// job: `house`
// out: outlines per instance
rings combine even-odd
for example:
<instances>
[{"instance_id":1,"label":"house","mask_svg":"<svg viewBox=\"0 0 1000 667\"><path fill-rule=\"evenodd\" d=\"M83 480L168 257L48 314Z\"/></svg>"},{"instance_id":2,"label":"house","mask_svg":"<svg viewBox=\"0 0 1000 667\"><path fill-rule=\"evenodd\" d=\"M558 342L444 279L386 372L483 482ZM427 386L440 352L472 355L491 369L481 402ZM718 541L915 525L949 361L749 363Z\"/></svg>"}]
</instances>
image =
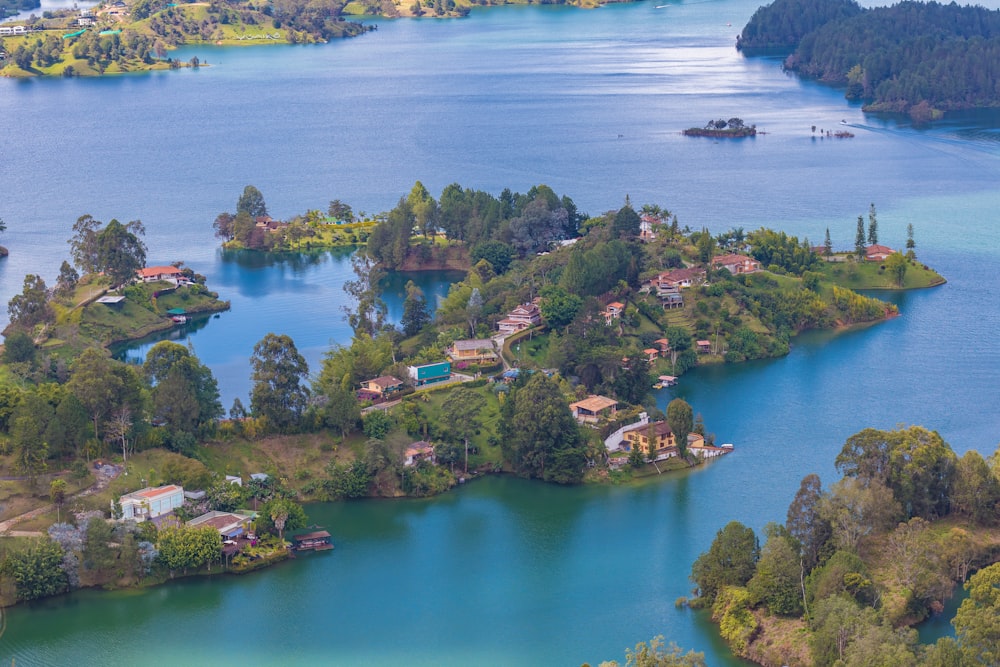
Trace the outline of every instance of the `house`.
<instances>
[{"instance_id":1,"label":"house","mask_svg":"<svg viewBox=\"0 0 1000 667\"><path fill-rule=\"evenodd\" d=\"M602 313L605 319L606 325L611 326L614 322L614 320L619 319L624 312L625 306L620 302L610 302Z\"/></svg>"},{"instance_id":2,"label":"house","mask_svg":"<svg viewBox=\"0 0 1000 667\"><path fill-rule=\"evenodd\" d=\"M665 338L661 338L654 341L653 345L658 349L661 354L665 354L671 350L669 340Z\"/></svg>"},{"instance_id":3,"label":"house","mask_svg":"<svg viewBox=\"0 0 1000 667\"><path fill-rule=\"evenodd\" d=\"M150 282L163 281L178 282L183 275L183 271L177 267L171 266L153 266L137 270L137 277L142 282Z\"/></svg>"},{"instance_id":4,"label":"house","mask_svg":"<svg viewBox=\"0 0 1000 667\"><path fill-rule=\"evenodd\" d=\"M256 515L252 513L212 511L188 521L185 525L189 527L197 527L210 526L216 529L224 540L234 540L250 531L250 524Z\"/></svg>"},{"instance_id":5,"label":"house","mask_svg":"<svg viewBox=\"0 0 1000 667\"><path fill-rule=\"evenodd\" d=\"M22 25L17 25L15 26L0 26L0 36L13 35L21 35L26 34L27 30L26 26Z\"/></svg>"},{"instance_id":6,"label":"house","mask_svg":"<svg viewBox=\"0 0 1000 667\"><path fill-rule=\"evenodd\" d=\"M652 348L643 349L643 353L646 357L648 362L651 364L655 362L659 355L659 350Z\"/></svg>"},{"instance_id":7,"label":"house","mask_svg":"<svg viewBox=\"0 0 1000 667\"><path fill-rule=\"evenodd\" d=\"M475 362L484 361L496 361L498 357L496 353L494 344L491 339L477 339L473 340L460 340L456 341L448 348L447 352L453 361L471 361Z\"/></svg>"},{"instance_id":8,"label":"house","mask_svg":"<svg viewBox=\"0 0 1000 667\"><path fill-rule=\"evenodd\" d=\"M404 385L403 381L393 376L381 376L376 378L361 382L362 389L359 393L359 397L363 400L374 400L381 399L398 392L402 390Z\"/></svg>"},{"instance_id":9,"label":"house","mask_svg":"<svg viewBox=\"0 0 1000 667\"><path fill-rule=\"evenodd\" d=\"M688 450L695 455L705 459L720 457L733 451L732 445L724 445L720 447L707 444L704 438L695 432L688 435Z\"/></svg>"},{"instance_id":10,"label":"house","mask_svg":"<svg viewBox=\"0 0 1000 667\"><path fill-rule=\"evenodd\" d=\"M640 227L639 240L643 242L649 242L656 239L655 227L662 224L662 220L655 216L648 214L644 214L640 216Z\"/></svg>"},{"instance_id":11,"label":"house","mask_svg":"<svg viewBox=\"0 0 1000 667\"><path fill-rule=\"evenodd\" d=\"M680 292L678 287L669 287L658 291L658 295L664 308L664 309L683 308L684 306L684 300L683 296Z\"/></svg>"},{"instance_id":12,"label":"house","mask_svg":"<svg viewBox=\"0 0 1000 667\"><path fill-rule=\"evenodd\" d=\"M259 216L255 218L255 225L256 227L273 233L284 227L288 226L288 222L279 221L275 220L269 216L265 215L266 216Z\"/></svg>"},{"instance_id":13,"label":"house","mask_svg":"<svg viewBox=\"0 0 1000 667\"><path fill-rule=\"evenodd\" d=\"M760 262L748 256L733 254L727 254L718 256L712 258L712 269L726 268L730 273L736 275L755 272L761 270L761 266Z\"/></svg>"},{"instance_id":14,"label":"house","mask_svg":"<svg viewBox=\"0 0 1000 667\"><path fill-rule=\"evenodd\" d=\"M618 402L613 399L602 396L595 395L591 395L584 399L570 404L569 407L575 419L581 423L596 423L602 419L616 414Z\"/></svg>"},{"instance_id":15,"label":"house","mask_svg":"<svg viewBox=\"0 0 1000 667\"><path fill-rule=\"evenodd\" d=\"M707 340L698 340L696 343L697 352L700 353L706 354L711 352L711 342Z\"/></svg>"},{"instance_id":16,"label":"house","mask_svg":"<svg viewBox=\"0 0 1000 667\"><path fill-rule=\"evenodd\" d=\"M661 452L669 454L666 458L678 455L675 438L668 424L664 421L658 421L647 424L638 424L627 429L622 433L623 441L629 444L629 449L637 447L648 456L650 455L650 444L652 435L653 455Z\"/></svg>"},{"instance_id":17,"label":"house","mask_svg":"<svg viewBox=\"0 0 1000 667\"><path fill-rule=\"evenodd\" d=\"M225 475L225 482L227 483L234 484L238 486L242 487L242 480L241 476L235 475Z\"/></svg>"},{"instance_id":18,"label":"house","mask_svg":"<svg viewBox=\"0 0 1000 667\"><path fill-rule=\"evenodd\" d=\"M886 246L876 244L866 247L866 253L865 257L866 261L877 262L883 262L891 255L895 253L895 250Z\"/></svg>"},{"instance_id":19,"label":"house","mask_svg":"<svg viewBox=\"0 0 1000 667\"><path fill-rule=\"evenodd\" d=\"M705 277L705 269L696 267L673 269L663 272L654 277L650 282L650 291L654 291L660 296L680 288L690 287L703 281Z\"/></svg>"},{"instance_id":20,"label":"house","mask_svg":"<svg viewBox=\"0 0 1000 667\"><path fill-rule=\"evenodd\" d=\"M516 333L541 323L541 313L537 303L526 303L518 306L508 313L507 317L501 320L497 323L499 332L506 334Z\"/></svg>"},{"instance_id":21,"label":"house","mask_svg":"<svg viewBox=\"0 0 1000 667\"><path fill-rule=\"evenodd\" d=\"M434 363L408 367L409 376L415 386L421 386L450 379L451 373L451 364L448 360Z\"/></svg>"},{"instance_id":22,"label":"house","mask_svg":"<svg viewBox=\"0 0 1000 667\"><path fill-rule=\"evenodd\" d=\"M130 519L138 521L152 519L170 513L184 503L184 489L176 484L158 487L149 487L121 496L119 500L123 519Z\"/></svg>"},{"instance_id":23,"label":"house","mask_svg":"<svg viewBox=\"0 0 1000 667\"><path fill-rule=\"evenodd\" d=\"M408 467L417 465L421 461L427 460L434 464L434 453L433 446L429 443L425 441L417 441L409 445L405 452L404 466Z\"/></svg>"}]
</instances>

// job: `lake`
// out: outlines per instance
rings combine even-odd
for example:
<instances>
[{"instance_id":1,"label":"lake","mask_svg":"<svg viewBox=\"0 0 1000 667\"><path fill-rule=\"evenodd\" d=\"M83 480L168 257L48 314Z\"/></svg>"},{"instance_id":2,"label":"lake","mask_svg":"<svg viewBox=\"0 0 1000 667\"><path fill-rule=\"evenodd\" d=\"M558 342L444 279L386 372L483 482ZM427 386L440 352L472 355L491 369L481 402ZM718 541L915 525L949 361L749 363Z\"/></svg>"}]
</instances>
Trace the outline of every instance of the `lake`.
<instances>
[{"instance_id":1,"label":"lake","mask_svg":"<svg viewBox=\"0 0 1000 667\"><path fill-rule=\"evenodd\" d=\"M833 482L833 459L847 437L863 428L915 423L940 431L960 455L970 449L992 454L1000 431L996 413L1000 276L1000 134L997 113L967 113L930 128L912 127L905 119L866 116L835 90L787 76L774 59L745 59L732 48L735 35L757 6L746 0L675 2L661 8L647 2L588 11L551 7L511 7L475 11L464 20L380 20L377 32L323 46L184 49L178 56L208 59L211 68L94 80L0 81L0 182L9 258L0 262L0 297L10 299L29 271L54 281L74 220L81 214L146 222L150 264L183 259L234 307L189 334L196 351L219 377L226 407L247 392L251 346L269 331L291 334L314 368L329 343L348 343L340 286L351 274L346 252L323 253L308 259L221 253L210 226L250 182L262 190L274 217L287 217L338 198L363 211L388 210L419 178L435 196L449 183L497 192L545 183L593 214L621 207L624 198L666 206L691 228L775 227L820 243L828 227L836 247L852 247L856 217L877 204L881 243L901 247L908 222L915 228L918 255L950 280L934 290L885 295L900 306L902 316L875 327L801 335L785 359L695 370L658 400L684 396L734 454L701 469L624 487L563 489L506 478L487 479L434 500L362 502L310 507L311 518L331 530L338 549L244 578L181 582L147 592L86 592L9 611L0 656L24 664L218 662L369 664L577 664L623 657L623 648L659 634L706 653L710 665L736 664L702 616L674 608L674 599L690 593L689 566L727 521L737 519L760 531L768 521L781 521L801 478L812 471ZM734 143L684 137L679 130L731 115L755 124L767 134ZM856 136L848 140L821 139L810 128L839 130L843 119ZM443 281L425 275L425 288L441 294Z\"/></svg>"}]
</instances>

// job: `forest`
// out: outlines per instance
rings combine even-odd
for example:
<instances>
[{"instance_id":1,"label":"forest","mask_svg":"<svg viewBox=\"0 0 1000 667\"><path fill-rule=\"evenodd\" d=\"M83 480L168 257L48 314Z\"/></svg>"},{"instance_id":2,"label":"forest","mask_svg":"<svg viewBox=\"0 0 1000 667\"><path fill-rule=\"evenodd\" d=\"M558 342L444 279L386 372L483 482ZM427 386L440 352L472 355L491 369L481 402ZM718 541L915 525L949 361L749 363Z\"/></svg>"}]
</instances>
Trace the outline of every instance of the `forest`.
<instances>
[{"instance_id":1,"label":"forest","mask_svg":"<svg viewBox=\"0 0 1000 667\"><path fill-rule=\"evenodd\" d=\"M721 528L710 548L694 562L691 576L699 596L691 604L709 608L724 637L737 654L763 664L798 666L925 665L959 667L999 663L1000 638L995 621L1000 608L996 595L1000 564L994 564L1000 541L997 519L1000 508L1000 451L987 459L972 449L959 458L938 433L915 425L886 431L868 428L848 438L835 462L843 478L824 489L817 474L806 475L788 509L785 524L767 524L763 547L752 529L734 521ZM913 624L940 610L958 584L969 592L954 618L957 638L945 637L930 645L919 644Z\"/></svg>"},{"instance_id":2,"label":"forest","mask_svg":"<svg viewBox=\"0 0 1000 667\"><path fill-rule=\"evenodd\" d=\"M907 112L917 121L930 121L951 110L994 107L1000 104L1000 93L995 86L1000 60L1000 12L977 6L946 5L935 2L903 2L887 7L864 9L852 0L778 0L756 11L737 39L737 48L750 55L764 51L791 52L784 61L784 67L802 75L846 88L845 94L848 100L863 102L865 111Z\"/></svg>"}]
</instances>

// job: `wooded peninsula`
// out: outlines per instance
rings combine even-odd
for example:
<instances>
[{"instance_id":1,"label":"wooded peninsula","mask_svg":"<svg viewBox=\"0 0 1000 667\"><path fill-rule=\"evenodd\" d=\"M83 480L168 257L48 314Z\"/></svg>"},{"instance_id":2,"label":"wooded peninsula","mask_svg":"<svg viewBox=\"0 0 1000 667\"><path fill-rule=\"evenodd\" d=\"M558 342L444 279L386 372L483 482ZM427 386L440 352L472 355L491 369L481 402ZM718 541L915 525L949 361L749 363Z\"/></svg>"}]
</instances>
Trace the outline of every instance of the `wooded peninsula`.
<instances>
[{"instance_id":1,"label":"wooded peninsula","mask_svg":"<svg viewBox=\"0 0 1000 667\"><path fill-rule=\"evenodd\" d=\"M824 82L846 87L846 99L864 102L865 111L903 112L922 122L934 120L947 111L999 106L1000 98L992 74L1000 63L1000 10L933 2L903 2L887 7L863 8L853 0L777 0L755 12L737 40L737 48L749 55L762 52L791 52L784 61L784 68Z\"/></svg>"},{"instance_id":2,"label":"wooded peninsula","mask_svg":"<svg viewBox=\"0 0 1000 667\"><path fill-rule=\"evenodd\" d=\"M373 216L366 245L352 256L356 279L344 285L353 302L344 313L355 335L329 351L313 374L289 336L270 332L256 344L247 363L252 385L247 407L239 397L225 411L213 373L188 347L166 340L153 346L140 366L111 358L107 345L140 334L147 317L164 323L225 305L184 264L148 267L141 221L103 223L83 215L73 225L69 254L51 291L39 275L26 275L23 292L11 298L0 376L1 531L17 531L0 543L0 598L7 603L52 595L81 586L145 586L189 573L244 572L285 557L284 531L305 527L300 503L366 497L428 496L482 474L505 473L562 484L613 483L698 465L729 452L691 405L676 397L661 411L652 391L676 383L694 365L783 356L798 331L880 321L897 313L895 306L854 292L850 286L905 288L939 284L944 279L917 261L912 228L908 228L905 253L880 245L876 208L858 218L856 247L836 252L828 236L821 247L769 229L717 233L681 227L675 214L656 204L622 206L594 216L579 212L572 200L541 184L522 194L505 189L499 196L451 184L435 198L418 181L391 211ZM381 294L381 276L410 264L433 264L443 256L463 257L466 272L435 310L414 284L408 284L401 323L390 324ZM271 219L262 192L247 185L232 212L215 219L216 234L229 241L280 238L292 224ZM321 219L297 221L303 236L355 223L353 209L335 199ZM160 496L175 498L157 526L130 518ZM253 527L254 541L221 542L226 520Z\"/></svg>"}]
</instances>

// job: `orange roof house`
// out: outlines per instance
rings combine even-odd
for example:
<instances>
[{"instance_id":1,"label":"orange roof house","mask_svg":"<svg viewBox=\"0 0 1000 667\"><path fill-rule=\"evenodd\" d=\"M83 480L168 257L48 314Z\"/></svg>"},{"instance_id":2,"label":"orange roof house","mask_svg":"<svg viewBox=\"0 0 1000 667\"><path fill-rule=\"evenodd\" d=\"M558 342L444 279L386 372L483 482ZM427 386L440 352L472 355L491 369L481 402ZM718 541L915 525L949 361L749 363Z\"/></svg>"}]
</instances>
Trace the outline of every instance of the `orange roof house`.
<instances>
[{"instance_id":1,"label":"orange roof house","mask_svg":"<svg viewBox=\"0 0 1000 667\"><path fill-rule=\"evenodd\" d=\"M866 253L865 257L866 261L880 262L884 261L896 251L891 248L883 245L874 244L866 248Z\"/></svg>"},{"instance_id":2,"label":"orange roof house","mask_svg":"<svg viewBox=\"0 0 1000 667\"><path fill-rule=\"evenodd\" d=\"M171 512L184 503L184 492L182 487L177 485L169 485L158 487L149 487L121 496L119 501L122 511L122 518L136 520L152 519Z\"/></svg>"},{"instance_id":3,"label":"orange roof house","mask_svg":"<svg viewBox=\"0 0 1000 667\"><path fill-rule=\"evenodd\" d=\"M735 275L755 272L761 270L761 266L760 262L748 256L733 254L716 256L712 258L712 265L713 269L724 268Z\"/></svg>"},{"instance_id":4,"label":"orange roof house","mask_svg":"<svg viewBox=\"0 0 1000 667\"><path fill-rule=\"evenodd\" d=\"M136 273L139 280L143 282L152 282L164 280L177 280L183 275L183 271L176 267L172 266L152 266L137 270Z\"/></svg>"}]
</instances>

